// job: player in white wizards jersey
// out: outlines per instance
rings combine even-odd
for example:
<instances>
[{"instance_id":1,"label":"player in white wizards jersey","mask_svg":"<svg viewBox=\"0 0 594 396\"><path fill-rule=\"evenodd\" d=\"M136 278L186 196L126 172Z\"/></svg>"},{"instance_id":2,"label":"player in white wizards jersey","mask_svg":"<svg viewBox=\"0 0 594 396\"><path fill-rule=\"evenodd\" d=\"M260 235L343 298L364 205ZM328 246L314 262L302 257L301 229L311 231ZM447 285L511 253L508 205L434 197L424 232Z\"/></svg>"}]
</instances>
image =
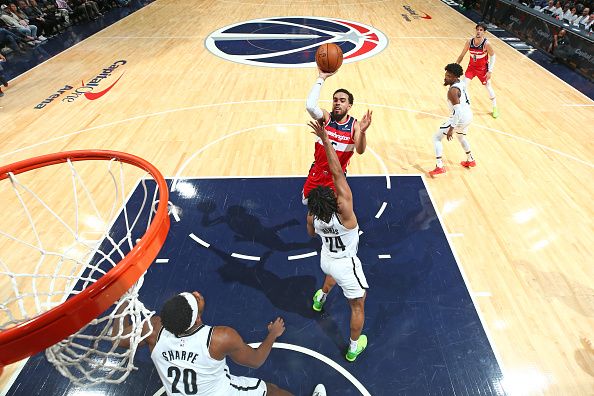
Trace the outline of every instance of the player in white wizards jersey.
<instances>
[{"instance_id":1,"label":"player in white wizards jersey","mask_svg":"<svg viewBox=\"0 0 594 396\"><path fill-rule=\"evenodd\" d=\"M168 395L227 396L291 396L290 392L256 378L232 376L226 364L226 355L238 364L252 368L258 368L265 362L275 341L285 330L284 322L280 317L268 324L269 334L255 350L245 343L239 334L233 328L224 326L209 326L203 323L201 318L204 311L205 303L203 296L197 292L180 294L168 300L164 305L159 316L151 317L152 331L143 342L149 346L151 357ZM320 383L314 391L313 396L326 396L325 388ZM119 341L119 346L129 347L129 339L123 338ZM118 321L115 321L112 334L120 334ZM129 334L129 324L128 323L122 334ZM146 324L146 332L150 331Z\"/></svg>"},{"instance_id":2,"label":"player in white wizards jersey","mask_svg":"<svg viewBox=\"0 0 594 396\"><path fill-rule=\"evenodd\" d=\"M336 284L341 287L345 296L348 300L351 310L350 333L350 343L346 355L346 360L353 362L363 351L367 345L367 337L361 334L364 322L364 306L368 285L357 252L359 239L357 219L353 210L353 204L352 193L345 177L337 155L323 125L317 121L311 121L310 125L316 134L321 140L325 150L336 193L329 186L319 186L310 191L308 198L307 230L310 236L317 234L322 238L321 267L326 276L322 288L317 291L313 298L313 310L321 311L327 295Z\"/></svg>"},{"instance_id":3,"label":"player in white wizards jersey","mask_svg":"<svg viewBox=\"0 0 594 396\"><path fill-rule=\"evenodd\" d=\"M470 106L470 100L464 83L460 81L463 71L462 67L456 63L452 63L445 66L445 72L444 85L449 87L447 97L451 115L449 119L444 123L440 127L433 137L433 141L436 155L436 168L428 173L431 177L447 172L442 160L443 149L442 140L445 135L448 141L452 139L455 131L458 140L465 151L467 159L459 164L467 168L475 167L476 163L472 155L469 143L466 138L468 132L468 128L473 118L473 116Z\"/></svg>"}]
</instances>

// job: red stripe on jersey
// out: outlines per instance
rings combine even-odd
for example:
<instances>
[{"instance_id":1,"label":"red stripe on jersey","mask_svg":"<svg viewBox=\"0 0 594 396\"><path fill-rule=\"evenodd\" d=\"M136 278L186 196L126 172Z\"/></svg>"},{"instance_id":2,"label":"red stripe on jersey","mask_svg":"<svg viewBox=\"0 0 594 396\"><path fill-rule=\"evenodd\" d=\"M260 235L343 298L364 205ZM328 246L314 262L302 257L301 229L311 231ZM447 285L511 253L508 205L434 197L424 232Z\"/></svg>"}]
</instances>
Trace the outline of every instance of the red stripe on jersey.
<instances>
[{"instance_id":1,"label":"red stripe on jersey","mask_svg":"<svg viewBox=\"0 0 594 396\"><path fill-rule=\"evenodd\" d=\"M488 53L486 47L487 39L485 38L479 45L475 46L474 43L474 39L471 39L470 44L469 50L470 56L469 67L482 69L487 68L488 62Z\"/></svg>"},{"instance_id":2,"label":"red stripe on jersey","mask_svg":"<svg viewBox=\"0 0 594 396\"><path fill-rule=\"evenodd\" d=\"M331 175L324 146L319 143L315 143L315 149L314 156L315 160L314 165L312 169L319 171L326 171L331 178ZM350 160L355 151L343 151L335 150L342 168L343 172L345 172Z\"/></svg>"}]
</instances>

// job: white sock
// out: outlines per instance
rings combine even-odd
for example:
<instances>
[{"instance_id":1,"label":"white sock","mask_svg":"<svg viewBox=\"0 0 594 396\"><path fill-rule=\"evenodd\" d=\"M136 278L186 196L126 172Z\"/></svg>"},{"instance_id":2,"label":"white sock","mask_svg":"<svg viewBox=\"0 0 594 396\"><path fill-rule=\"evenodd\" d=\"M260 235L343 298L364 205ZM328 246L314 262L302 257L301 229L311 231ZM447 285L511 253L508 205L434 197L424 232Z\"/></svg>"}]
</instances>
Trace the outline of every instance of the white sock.
<instances>
[{"instance_id":1,"label":"white sock","mask_svg":"<svg viewBox=\"0 0 594 396\"><path fill-rule=\"evenodd\" d=\"M471 153L471 151L467 151L469 152L466 152L467 157L467 161L471 162L475 160L474 159Z\"/></svg>"},{"instance_id":2,"label":"white sock","mask_svg":"<svg viewBox=\"0 0 594 396\"><path fill-rule=\"evenodd\" d=\"M496 107L496 100L495 93L491 85L490 79L485 85L486 89L488 90L489 96L492 102L493 107Z\"/></svg>"},{"instance_id":3,"label":"white sock","mask_svg":"<svg viewBox=\"0 0 594 396\"><path fill-rule=\"evenodd\" d=\"M442 129L439 129L435 134L433 137L434 148L435 150L437 161L437 167L443 167L442 157L443 151L443 145L441 141L442 140L444 135Z\"/></svg>"},{"instance_id":4,"label":"white sock","mask_svg":"<svg viewBox=\"0 0 594 396\"><path fill-rule=\"evenodd\" d=\"M443 165L442 157L436 157L436 166L442 169Z\"/></svg>"},{"instance_id":5,"label":"white sock","mask_svg":"<svg viewBox=\"0 0 594 396\"><path fill-rule=\"evenodd\" d=\"M351 352L356 352L358 343L358 340L354 340L350 339L350 343L349 350Z\"/></svg>"}]
</instances>

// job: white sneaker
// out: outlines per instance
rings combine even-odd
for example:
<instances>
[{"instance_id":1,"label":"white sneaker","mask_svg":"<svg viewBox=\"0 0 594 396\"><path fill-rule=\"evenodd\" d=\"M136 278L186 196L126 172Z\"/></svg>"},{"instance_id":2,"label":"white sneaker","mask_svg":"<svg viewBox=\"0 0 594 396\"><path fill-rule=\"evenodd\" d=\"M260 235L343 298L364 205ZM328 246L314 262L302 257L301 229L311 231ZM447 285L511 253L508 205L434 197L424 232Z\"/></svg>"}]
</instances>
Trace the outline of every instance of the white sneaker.
<instances>
[{"instance_id":1,"label":"white sneaker","mask_svg":"<svg viewBox=\"0 0 594 396\"><path fill-rule=\"evenodd\" d=\"M322 384L318 384L315 388L313 392L312 396L326 396L326 390L324 385Z\"/></svg>"},{"instance_id":2,"label":"white sneaker","mask_svg":"<svg viewBox=\"0 0 594 396\"><path fill-rule=\"evenodd\" d=\"M40 35L36 38L39 40L43 41L47 41L47 38L41 35Z\"/></svg>"}]
</instances>

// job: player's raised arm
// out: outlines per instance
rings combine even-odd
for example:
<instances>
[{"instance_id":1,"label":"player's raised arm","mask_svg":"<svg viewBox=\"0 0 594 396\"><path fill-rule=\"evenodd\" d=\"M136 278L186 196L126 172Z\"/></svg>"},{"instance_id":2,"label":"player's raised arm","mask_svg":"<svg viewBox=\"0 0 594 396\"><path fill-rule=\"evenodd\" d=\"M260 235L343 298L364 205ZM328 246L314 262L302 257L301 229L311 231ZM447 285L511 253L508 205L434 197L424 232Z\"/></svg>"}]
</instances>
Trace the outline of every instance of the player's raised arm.
<instances>
[{"instance_id":1,"label":"player's raised arm","mask_svg":"<svg viewBox=\"0 0 594 396\"><path fill-rule=\"evenodd\" d=\"M240 335L232 328L224 326L219 326L214 329L210 347L211 356L216 359L222 360L225 356L229 356L235 362L241 365L252 368L259 368L266 360L276 339L285 331L284 319L278 317L275 321L268 324L268 329L269 333L258 348L253 348L246 344Z\"/></svg>"},{"instance_id":2,"label":"player's raised arm","mask_svg":"<svg viewBox=\"0 0 594 396\"><path fill-rule=\"evenodd\" d=\"M321 119L325 121L329 119L329 113L325 110L319 108L318 104L321 88L326 78L331 76L337 72L327 73L322 71L318 69L319 75L309 93L306 102L306 109L310 115L314 120L319 120Z\"/></svg>"},{"instance_id":3,"label":"player's raised arm","mask_svg":"<svg viewBox=\"0 0 594 396\"><path fill-rule=\"evenodd\" d=\"M364 154L366 147L366 132L371 124L373 111L367 110L366 114L363 117L359 122L355 123L354 128L354 132L355 148L358 154Z\"/></svg>"},{"instance_id":4,"label":"player's raised arm","mask_svg":"<svg viewBox=\"0 0 594 396\"><path fill-rule=\"evenodd\" d=\"M324 146L330 170L336 190L337 198L339 205L341 218L346 222L356 217L353 210L352 193L342 169L337 155L333 147L323 126L318 122L310 121L309 126L313 129L313 133L320 138Z\"/></svg>"},{"instance_id":5,"label":"player's raised arm","mask_svg":"<svg viewBox=\"0 0 594 396\"><path fill-rule=\"evenodd\" d=\"M455 63L461 64L460 63L463 59L466 53L469 49L470 45L470 41L468 40L467 40L465 45L461 53Z\"/></svg>"}]
</instances>

